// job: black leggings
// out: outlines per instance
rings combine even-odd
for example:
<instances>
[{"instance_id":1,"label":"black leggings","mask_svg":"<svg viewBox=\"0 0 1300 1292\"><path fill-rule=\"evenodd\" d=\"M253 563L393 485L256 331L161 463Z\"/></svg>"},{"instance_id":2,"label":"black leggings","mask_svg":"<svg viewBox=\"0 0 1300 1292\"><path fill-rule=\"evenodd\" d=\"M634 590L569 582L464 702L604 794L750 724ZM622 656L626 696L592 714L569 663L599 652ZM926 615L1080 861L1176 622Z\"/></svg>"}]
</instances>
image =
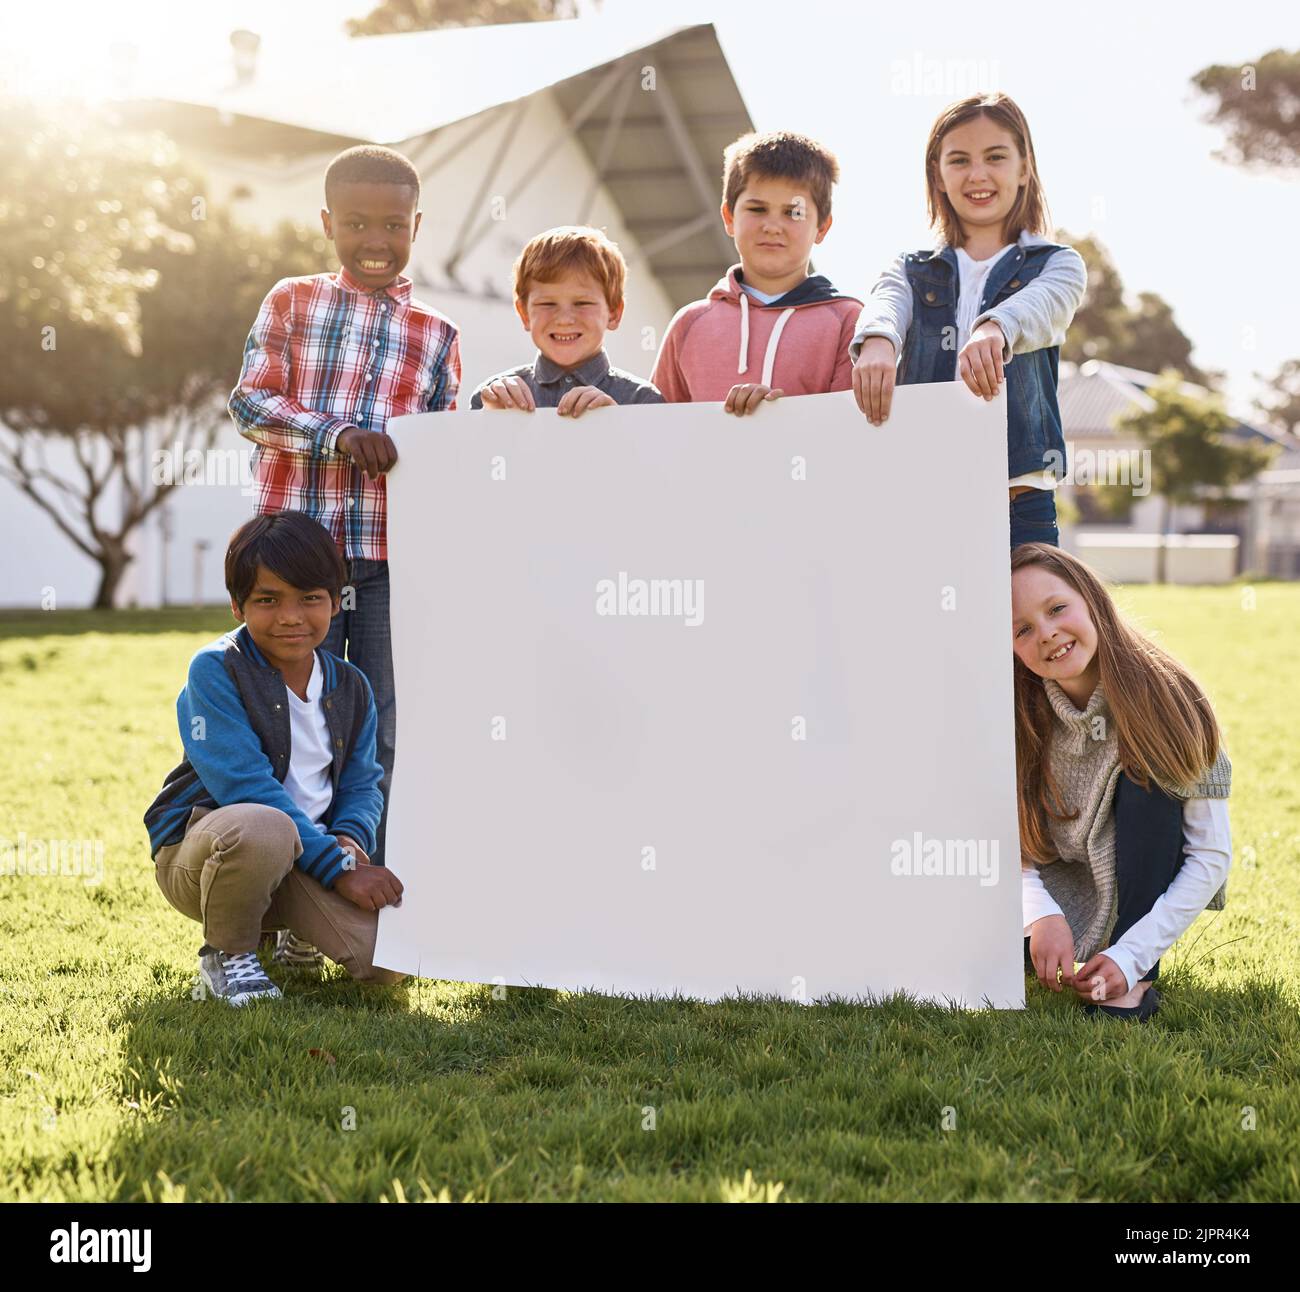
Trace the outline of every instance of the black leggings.
<instances>
[{"instance_id":1,"label":"black leggings","mask_svg":"<svg viewBox=\"0 0 1300 1292\"><path fill-rule=\"evenodd\" d=\"M1122 772L1117 784L1113 803L1118 897L1117 920L1108 945L1118 942L1125 932L1150 912L1154 903L1168 888L1184 861L1183 800L1168 795L1152 782L1149 790L1143 791ZM1029 953L1030 937L1024 937L1025 967L1031 973L1035 972ZM1159 960L1140 981L1155 981L1159 972Z\"/></svg>"}]
</instances>

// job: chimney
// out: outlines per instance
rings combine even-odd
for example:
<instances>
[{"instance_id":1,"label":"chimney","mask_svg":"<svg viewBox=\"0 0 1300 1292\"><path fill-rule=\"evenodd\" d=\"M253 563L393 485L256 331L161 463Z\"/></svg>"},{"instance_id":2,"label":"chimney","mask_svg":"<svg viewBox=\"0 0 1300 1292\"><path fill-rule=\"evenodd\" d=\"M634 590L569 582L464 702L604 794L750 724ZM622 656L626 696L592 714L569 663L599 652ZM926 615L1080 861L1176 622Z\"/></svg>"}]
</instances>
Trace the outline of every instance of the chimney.
<instances>
[{"instance_id":1,"label":"chimney","mask_svg":"<svg viewBox=\"0 0 1300 1292\"><path fill-rule=\"evenodd\" d=\"M230 33L230 42L232 49L236 87L247 85L255 79L257 57L261 38L257 33L243 29L238 29Z\"/></svg>"}]
</instances>

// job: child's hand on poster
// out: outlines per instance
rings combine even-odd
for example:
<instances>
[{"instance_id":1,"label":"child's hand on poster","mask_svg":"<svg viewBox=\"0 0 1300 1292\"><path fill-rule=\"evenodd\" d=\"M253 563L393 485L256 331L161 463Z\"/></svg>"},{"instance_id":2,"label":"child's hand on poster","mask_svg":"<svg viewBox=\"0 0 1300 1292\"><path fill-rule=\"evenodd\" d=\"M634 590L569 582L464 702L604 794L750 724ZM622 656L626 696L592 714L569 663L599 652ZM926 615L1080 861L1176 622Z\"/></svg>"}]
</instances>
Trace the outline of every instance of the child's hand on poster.
<instances>
[{"instance_id":1,"label":"child's hand on poster","mask_svg":"<svg viewBox=\"0 0 1300 1292\"><path fill-rule=\"evenodd\" d=\"M366 430L356 427L349 427L338 436L336 443L337 450L350 458L372 481L378 479L379 475L390 470L397 460L396 444L387 433Z\"/></svg>"},{"instance_id":2,"label":"child's hand on poster","mask_svg":"<svg viewBox=\"0 0 1300 1292\"><path fill-rule=\"evenodd\" d=\"M367 859L354 869L345 869L334 882L334 890L363 910L377 910L390 905L400 905L403 886L394 873L386 867L375 866Z\"/></svg>"},{"instance_id":3,"label":"child's hand on poster","mask_svg":"<svg viewBox=\"0 0 1300 1292\"><path fill-rule=\"evenodd\" d=\"M770 388L762 384L746 383L733 386L729 392L724 403L724 412L740 416L755 412L763 402L774 400L782 396L783 390Z\"/></svg>"},{"instance_id":4,"label":"child's hand on poster","mask_svg":"<svg viewBox=\"0 0 1300 1292\"><path fill-rule=\"evenodd\" d=\"M557 409L558 415L577 417L590 408L616 405L616 401L606 393L593 386L578 386L566 392L559 402Z\"/></svg>"},{"instance_id":5,"label":"child's hand on poster","mask_svg":"<svg viewBox=\"0 0 1300 1292\"><path fill-rule=\"evenodd\" d=\"M1057 992L1063 990L1063 984L1075 985L1074 964L1074 939L1068 922L1063 915L1050 915L1036 920L1030 927L1030 957L1040 982L1045 987Z\"/></svg>"},{"instance_id":6,"label":"child's hand on poster","mask_svg":"<svg viewBox=\"0 0 1300 1292\"><path fill-rule=\"evenodd\" d=\"M893 342L885 337L873 336L864 339L852 371L853 391L858 408L873 425L881 425L889 417L896 378L897 357Z\"/></svg>"},{"instance_id":7,"label":"child's hand on poster","mask_svg":"<svg viewBox=\"0 0 1300 1292\"><path fill-rule=\"evenodd\" d=\"M495 380L480 393L484 409L517 409L523 411L535 411L536 406L532 392L527 383L516 377L506 377Z\"/></svg>"},{"instance_id":8,"label":"child's hand on poster","mask_svg":"<svg viewBox=\"0 0 1300 1292\"><path fill-rule=\"evenodd\" d=\"M1004 359L1005 336L996 321L988 320L976 327L958 355L959 376L973 393L988 399L994 398L1004 378Z\"/></svg>"},{"instance_id":9,"label":"child's hand on poster","mask_svg":"<svg viewBox=\"0 0 1300 1292\"><path fill-rule=\"evenodd\" d=\"M363 909L378 909L385 905L401 905L402 885L393 873L382 867L374 867L368 855L356 840L344 834L334 836L341 848L349 854L353 864L335 882L335 890ZM361 876L358 883L344 882L351 877Z\"/></svg>"}]
</instances>

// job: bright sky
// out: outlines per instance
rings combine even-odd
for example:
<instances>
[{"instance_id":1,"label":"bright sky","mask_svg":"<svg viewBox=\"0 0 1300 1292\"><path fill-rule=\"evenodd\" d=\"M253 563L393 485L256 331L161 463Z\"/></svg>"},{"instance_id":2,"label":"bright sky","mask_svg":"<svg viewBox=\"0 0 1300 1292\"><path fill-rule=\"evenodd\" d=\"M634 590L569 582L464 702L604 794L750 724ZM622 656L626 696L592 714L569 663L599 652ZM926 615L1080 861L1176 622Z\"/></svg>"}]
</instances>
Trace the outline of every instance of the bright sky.
<instances>
[{"instance_id":1,"label":"bright sky","mask_svg":"<svg viewBox=\"0 0 1300 1292\"><path fill-rule=\"evenodd\" d=\"M1271 373L1287 358L1300 357L1300 330L1294 318L1300 274L1291 244L1300 225L1300 179L1252 173L1212 160L1221 133L1207 125L1188 78L1208 63L1242 64L1295 41L1295 19L1272 0L1237 0L1226 23L1222 4L1201 1L1174 6L1098 0L1054 14L1045 6L1010 8L935 0L923 5L780 0L655 0L654 15L666 26L712 19L758 129L797 129L821 139L839 155L843 177L836 196L836 224L818 255L818 266L844 290L863 295L889 256L927 245L921 161L928 126L943 104L977 90L1000 87L1018 100L1030 123L1053 220L1073 233L1093 232L1107 245L1129 291L1154 290L1170 303L1202 366L1227 369L1229 399L1239 410L1256 389L1253 372ZM365 0L216 0L179 6L172 0L47 0L21 9L6 4L0 27L4 79L12 86L83 91L110 66L115 43L175 59L209 41L224 50L230 30L244 25L269 37L292 31L322 33L371 7ZM645 0L606 0L604 14L647 22ZM941 78L933 93L917 75Z\"/></svg>"}]
</instances>

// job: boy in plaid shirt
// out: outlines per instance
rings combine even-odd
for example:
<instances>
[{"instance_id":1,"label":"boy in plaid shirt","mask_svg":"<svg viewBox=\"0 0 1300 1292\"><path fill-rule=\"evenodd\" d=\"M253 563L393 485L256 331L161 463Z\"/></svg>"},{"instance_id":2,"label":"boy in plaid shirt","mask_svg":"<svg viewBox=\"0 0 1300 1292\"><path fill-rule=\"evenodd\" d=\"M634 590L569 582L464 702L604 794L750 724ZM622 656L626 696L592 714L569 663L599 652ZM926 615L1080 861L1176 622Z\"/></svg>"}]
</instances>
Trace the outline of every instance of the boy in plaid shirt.
<instances>
[{"instance_id":1,"label":"boy in plaid shirt","mask_svg":"<svg viewBox=\"0 0 1300 1292\"><path fill-rule=\"evenodd\" d=\"M246 343L240 378L227 406L241 434L254 441L255 509L259 515L295 509L327 528L344 558L349 579L322 648L357 665L371 683L378 716L377 749L384 806L372 862L382 866L395 741L395 703L390 635L386 524L386 477L398 454L386 428L389 417L454 408L461 375L458 328L442 314L412 297L412 281L403 275L420 222L418 173L408 159L391 149L365 145L345 150L327 167L322 224L339 258L341 271L279 280L265 298Z\"/></svg>"}]
</instances>

